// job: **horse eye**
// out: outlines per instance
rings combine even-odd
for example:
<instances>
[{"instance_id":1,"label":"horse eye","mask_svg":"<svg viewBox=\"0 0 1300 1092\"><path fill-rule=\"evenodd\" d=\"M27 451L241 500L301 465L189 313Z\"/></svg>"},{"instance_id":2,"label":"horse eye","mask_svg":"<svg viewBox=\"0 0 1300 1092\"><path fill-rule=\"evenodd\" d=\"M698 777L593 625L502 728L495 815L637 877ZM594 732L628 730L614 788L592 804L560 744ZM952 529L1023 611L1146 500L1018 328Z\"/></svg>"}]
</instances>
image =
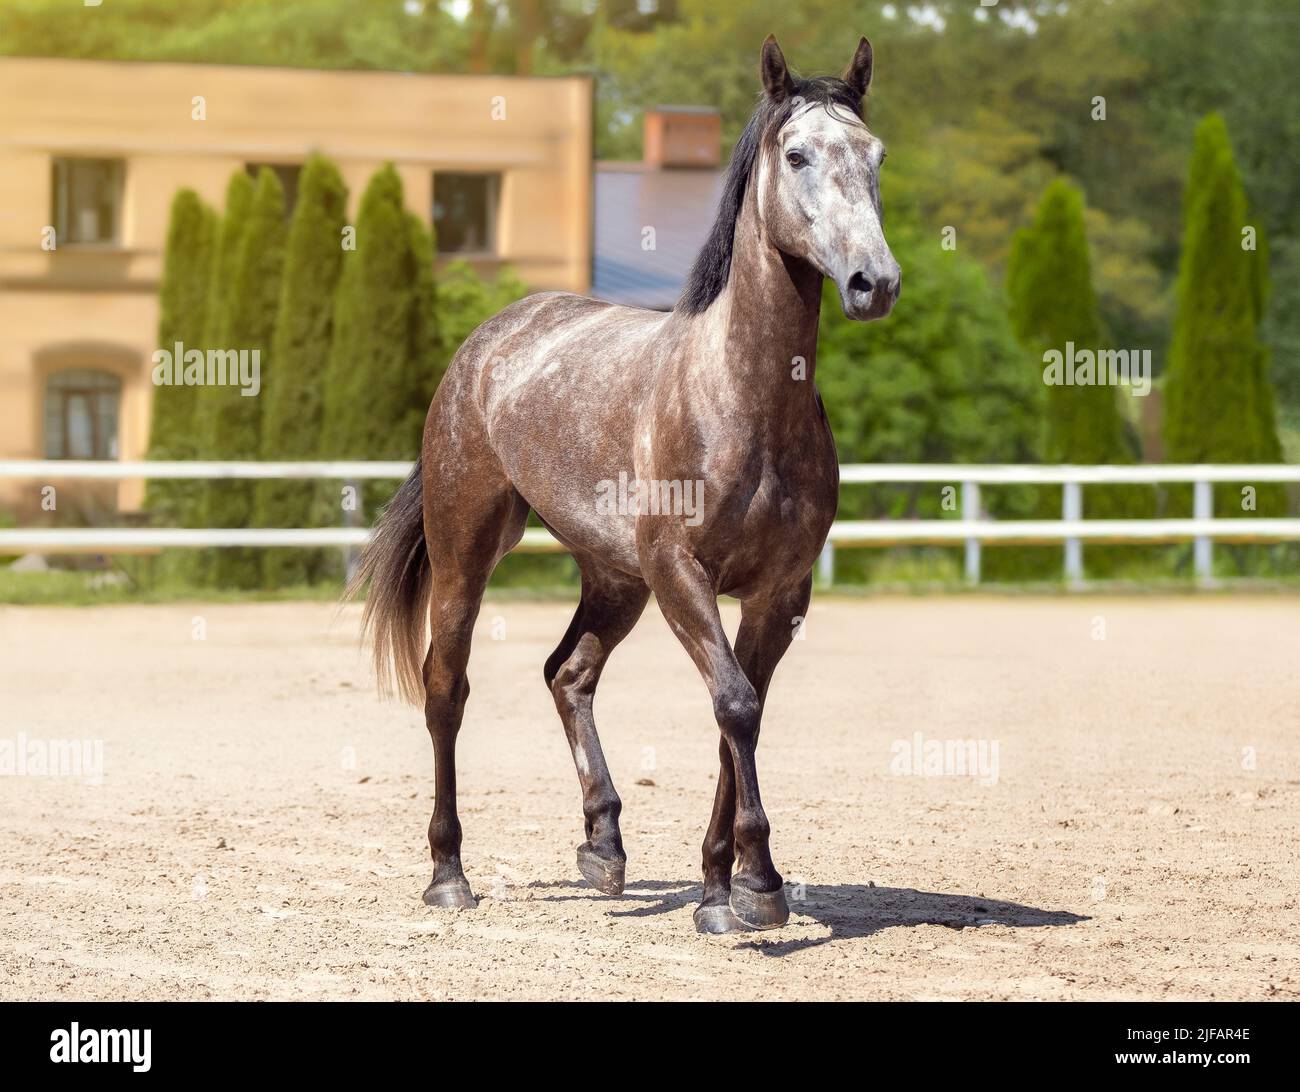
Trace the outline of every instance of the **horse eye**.
<instances>
[{"instance_id":1,"label":"horse eye","mask_svg":"<svg viewBox=\"0 0 1300 1092\"><path fill-rule=\"evenodd\" d=\"M806 161L803 155L797 151L791 151L786 154L787 161L793 169L798 169L805 165Z\"/></svg>"}]
</instances>

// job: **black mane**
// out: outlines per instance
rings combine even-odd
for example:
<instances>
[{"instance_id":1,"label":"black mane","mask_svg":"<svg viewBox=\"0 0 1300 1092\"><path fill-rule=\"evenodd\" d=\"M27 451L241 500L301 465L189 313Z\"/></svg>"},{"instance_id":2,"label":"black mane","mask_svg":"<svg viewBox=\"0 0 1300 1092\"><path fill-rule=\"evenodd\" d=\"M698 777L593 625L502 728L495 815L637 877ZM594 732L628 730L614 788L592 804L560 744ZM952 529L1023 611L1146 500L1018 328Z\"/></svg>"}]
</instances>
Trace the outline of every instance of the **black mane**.
<instances>
[{"instance_id":1,"label":"black mane","mask_svg":"<svg viewBox=\"0 0 1300 1092\"><path fill-rule=\"evenodd\" d=\"M793 90L783 99L777 102L765 93L734 147L725 176L716 219L692 267L676 309L690 315L704 313L723 291L729 279L736 223L744 202L746 188L764 141L772 140L792 114L794 101L844 107L861 119L861 100L843 80L834 77L792 78Z\"/></svg>"}]
</instances>

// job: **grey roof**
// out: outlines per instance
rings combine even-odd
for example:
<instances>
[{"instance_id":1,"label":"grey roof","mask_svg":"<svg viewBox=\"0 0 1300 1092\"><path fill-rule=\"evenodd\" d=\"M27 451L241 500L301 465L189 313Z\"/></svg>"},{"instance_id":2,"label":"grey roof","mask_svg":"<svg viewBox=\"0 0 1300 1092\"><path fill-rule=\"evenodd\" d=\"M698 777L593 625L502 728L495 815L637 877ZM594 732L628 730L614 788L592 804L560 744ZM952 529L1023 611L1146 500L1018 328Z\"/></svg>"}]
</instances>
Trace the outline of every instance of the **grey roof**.
<instances>
[{"instance_id":1,"label":"grey roof","mask_svg":"<svg viewBox=\"0 0 1300 1092\"><path fill-rule=\"evenodd\" d=\"M593 295L609 301L659 309L671 309L713 221L723 176L719 170L676 168L653 169L637 164L596 164L595 185ZM643 228L654 227L655 250L643 250Z\"/></svg>"}]
</instances>

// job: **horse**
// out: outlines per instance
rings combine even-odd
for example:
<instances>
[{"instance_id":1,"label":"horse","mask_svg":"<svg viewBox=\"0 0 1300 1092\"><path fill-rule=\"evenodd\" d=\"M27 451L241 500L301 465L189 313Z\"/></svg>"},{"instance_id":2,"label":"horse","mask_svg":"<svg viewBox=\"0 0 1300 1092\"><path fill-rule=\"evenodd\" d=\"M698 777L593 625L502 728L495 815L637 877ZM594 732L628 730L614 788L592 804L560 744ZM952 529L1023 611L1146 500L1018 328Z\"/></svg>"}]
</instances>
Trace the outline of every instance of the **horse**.
<instances>
[{"instance_id":1,"label":"horse","mask_svg":"<svg viewBox=\"0 0 1300 1092\"><path fill-rule=\"evenodd\" d=\"M381 690L422 705L435 756L435 805L428 831L434 873L422 899L432 907L473 908L476 903L462 866L454 749L466 706L472 630L493 568L521 539L530 509L573 556L581 573L580 605L542 672L566 734L580 782L585 835L576 857L582 877L603 894L622 894L627 861L619 826L621 809L593 720L593 697L607 658L637 623L651 594L706 683L720 735L716 793L702 849L703 893L693 919L701 933L780 927L790 915L760 796L755 756L768 683L807 613L814 567L837 510L839 475L835 445L814 377L823 277L834 280L845 316L866 322L888 315L901 291L901 272L884 237L878 175L886 150L862 120L874 55L864 36L841 77L793 76L774 37L766 38L760 52L761 93L726 169L715 221L672 311L651 311L560 292L540 292L513 303L479 326L458 349L431 400L418 462L380 516L349 591L370 583L361 625L372 646ZM742 614L734 648L724 631L717 600L723 595L740 599ZM610 503L610 483L633 481L632 503ZM684 487L696 502L683 512Z\"/></svg>"}]
</instances>

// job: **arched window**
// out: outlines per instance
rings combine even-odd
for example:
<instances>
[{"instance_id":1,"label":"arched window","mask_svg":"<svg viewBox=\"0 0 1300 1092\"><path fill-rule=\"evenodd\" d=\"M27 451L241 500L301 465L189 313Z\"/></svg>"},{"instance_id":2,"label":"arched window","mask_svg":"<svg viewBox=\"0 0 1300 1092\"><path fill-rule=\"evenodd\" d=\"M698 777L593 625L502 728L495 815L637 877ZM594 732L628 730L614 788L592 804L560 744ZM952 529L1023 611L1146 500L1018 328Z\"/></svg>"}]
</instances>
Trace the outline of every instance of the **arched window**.
<instances>
[{"instance_id":1,"label":"arched window","mask_svg":"<svg viewBox=\"0 0 1300 1092\"><path fill-rule=\"evenodd\" d=\"M118 427L122 380L111 373L87 369L70 369L51 374L47 379L45 394L45 456L51 459L116 459L118 455Z\"/></svg>"}]
</instances>

